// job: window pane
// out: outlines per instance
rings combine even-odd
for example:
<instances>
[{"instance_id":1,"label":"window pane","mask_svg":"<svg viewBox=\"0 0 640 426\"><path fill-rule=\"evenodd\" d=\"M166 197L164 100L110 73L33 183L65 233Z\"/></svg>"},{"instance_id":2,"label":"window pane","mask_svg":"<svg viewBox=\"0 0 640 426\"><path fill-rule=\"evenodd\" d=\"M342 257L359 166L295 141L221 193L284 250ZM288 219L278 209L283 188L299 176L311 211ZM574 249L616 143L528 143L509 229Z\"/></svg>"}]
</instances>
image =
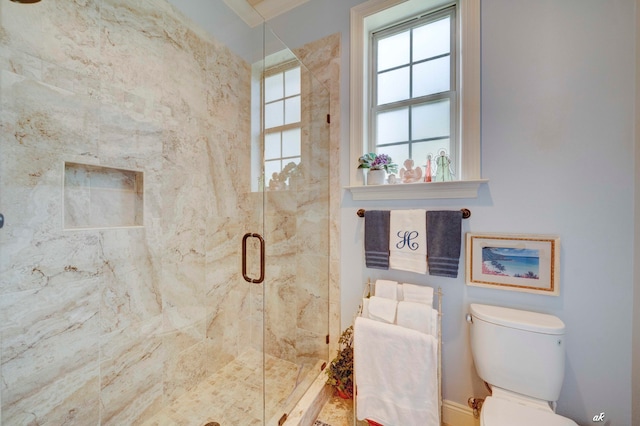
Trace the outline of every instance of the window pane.
<instances>
[{"instance_id":1,"label":"window pane","mask_svg":"<svg viewBox=\"0 0 640 426\"><path fill-rule=\"evenodd\" d=\"M300 68L298 67L285 72L284 74L285 86L285 96L292 96L300 93Z\"/></svg>"},{"instance_id":2,"label":"window pane","mask_svg":"<svg viewBox=\"0 0 640 426\"><path fill-rule=\"evenodd\" d=\"M409 108L403 108L401 109L380 113L377 115L376 136L376 145L398 142L408 141L409 137Z\"/></svg>"},{"instance_id":3,"label":"window pane","mask_svg":"<svg viewBox=\"0 0 640 426\"><path fill-rule=\"evenodd\" d=\"M272 179L274 173L280 173L282 170L281 161L279 160L275 160L271 161L266 161L265 164L265 183L268 185L270 179Z\"/></svg>"},{"instance_id":4,"label":"window pane","mask_svg":"<svg viewBox=\"0 0 640 426\"><path fill-rule=\"evenodd\" d=\"M265 140L264 153L265 159L272 159L281 157L280 153L281 153L280 143L281 137L281 132L271 133L265 135Z\"/></svg>"},{"instance_id":5,"label":"window pane","mask_svg":"<svg viewBox=\"0 0 640 426\"><path fill-rule=\"evenodd\" d=\"M378 75L378 85L377 104L381 105L392 102L408 99L410 96L410 82L409 67L405 67L400 69L383 73Z\"/></svg>"},{"instance_id":6,"label":"window pane","mask_svg":"<svg viewBox=\"0 0 640 426\"><path fill-rule=\"evenodd\" d=\"M438 137L449 136L450 132L450 101L448 99L412 107L412 140Z\"/></svg>"},{"instance_id":7,"label":"window pane","mask_svg":"<svg viewBox=\"0 0 640 426\"><path fill-rule=\"evenodd\" d=\"M378 40L378 49L377 53L378 57L378 66L377 68L378 72L398 66L408 64L410 60L410 30L382 39Z\"/></svg>"},{"instance_id":8,"label":"window pane","mask_svg":"<svg viewBox=\"0 0 640 426\"><path fill-rule=\"evenodd\" d=\"M413 36L413 61L418 61L450 52L450 17L446 18L414 29Z\"/></svg>"},{"instance_id":9,"label":"window pane","mask_svg":"<svg viewBox=\"0 0 640 426\"><path fill-rule=\"evenodd\" d=\"M450 152L450 139L443 139L441 140L430 141L415 143L412 146L412 158L414 159L415 165L422 167L424 173L427 160L427 156L431 154L432 168L432 173L435 168L433 164L436 158L443 149L447 152Z\"/></svg>"},{"instance_id":10,"label":"window pane","mask_svg":"<svg viewBox=\"0 0 640 426\"><path fill-rule=\"evenodd\" d=\"M290 163L293 163L297 166L300 162L301 161L300 157L296 157L294 158L288 158L283 160L283 169L287 167Z\"/></svg>"},{"instance_id":11,"label":"window pane","mask_svg":"<svg viewBox=\"0 0 640 426\"><path fill-rule=\"evenodd\" d=\"M264 110L265 118L265 128L270 128L283 125L284 118L283 105L283 101L278 101L266 105Z\"/></svg>"},{"instance_id":12,"label":"window pane","mask_svg":"<svg viewBox=\"0 0 640 426\"><path fill-rule=\"evenodd\" d=\"M300 95L295 97L291 98L285 100L285 111L284 124L289 124L293 123L300 122Z\"/></svg>"},{"instance_id":13,"label":"window pane","mask_svg":"<svg viewBox=\"0 0 640 426\"><path fill-rule=\"evenodd\" d=\"M301 133L299 128L285 131L282 134L282 157L292 157L301 155Z\"/></svg>"},{"instance_id":14,"label":"window pane","mask_svg":"<svg viewBox=\"0 0 640 426\"><path fill-rule=\"evenodd\" d=\"M391 158L393 163L397 164L399 170L403 165L404 161L409 158L409 149L408 144L399 144L401 145L396 145L377 148L377 153L379 154L383 153L389 155Z\"/></svg>"},{"instance_id":15,"label":"window pane","mask_svg":"<svg viewBox=\"0 0 640 426\"><path fill-rule=\"evenodd\" d=\"M448 91L450 90L450 56L446 56L441 58L421 63L414 66L413 85L413 90L412 97L416 97Z\"/></svg>"},{"instance_id":16,"label":"window pane","mask_svg":"<svg viewBox=\"0 0 640 426\"><path fill-rule=\"evenodd\" d=\"M265 95L265 102L270 102L274 100L283 98L284 89L283 86L283 77L281 72L272 76L266 77L264 83Z\"/></svg>"}]
</instances>

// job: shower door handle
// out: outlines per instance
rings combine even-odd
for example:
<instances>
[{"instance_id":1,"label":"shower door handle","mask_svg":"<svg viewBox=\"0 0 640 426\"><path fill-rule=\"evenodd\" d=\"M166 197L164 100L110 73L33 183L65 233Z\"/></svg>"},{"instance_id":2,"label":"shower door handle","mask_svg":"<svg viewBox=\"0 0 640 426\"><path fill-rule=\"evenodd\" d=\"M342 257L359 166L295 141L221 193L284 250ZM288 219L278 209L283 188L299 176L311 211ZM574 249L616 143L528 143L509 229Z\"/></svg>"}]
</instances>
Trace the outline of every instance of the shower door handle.
<instances>
[{"instance_id":1,"label":"shower door handle","mask_svg":"<svg viewBox=\"0 0 640 426\"><path fill-rule=\"evenodd\" d=\"M258 284L264 282L265 268L265 245L263 237L259 234L255 233L248 233L243 236L242 245L242 275L246 282ZM258 279L251 278L247 274L247 262L246 253L247 239L249 238L258 238L260 242L260 275Z\"/></svg>"}]
</instances>

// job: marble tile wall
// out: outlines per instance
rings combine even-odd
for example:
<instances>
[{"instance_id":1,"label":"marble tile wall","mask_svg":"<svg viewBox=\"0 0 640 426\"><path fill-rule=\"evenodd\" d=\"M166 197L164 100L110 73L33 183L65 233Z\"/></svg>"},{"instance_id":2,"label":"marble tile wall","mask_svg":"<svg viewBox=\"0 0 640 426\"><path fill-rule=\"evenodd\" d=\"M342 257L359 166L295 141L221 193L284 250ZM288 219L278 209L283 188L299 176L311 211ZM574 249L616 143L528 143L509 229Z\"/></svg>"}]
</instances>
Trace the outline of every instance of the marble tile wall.
<instances>
[{"instance_id":1,"label":"marble tile wall","mask_svg":"<svg viewBox=\"0 0 640 426\"><path fill-rule=\"evenodd\" d=\"M267 288L245 283L239 273L242 234L262 228L263 194L250 193L250 158L237 153L250 151L250 64L205 34L163 0L47 0L34 5L20 5L7 0L0 0L0 205L7 221L0 238L0 424L138 424L251 347L262 349L263 332L269 354L299 363L327 357L325 312L331 302L333 324L337 306L329 300L327 282L336 287L337 210L328 208L339 196L335 170L313 168L296 191L267 194L264 224L271 286ZM143 172L144 176L144 226L64 230L64 162ZM309 158L318 163L328 155L338 158L327 142L336 147L335 130L317 122L305 130L310 143ZM334 49L313 59L317 73L334 63L339 36L330 39ZM313 97L306 112L311 116L325 108L329 98ZM310 58L314 48L303 49Z\"/></svg>"},{"instance_id":2,"label":"marble tile wall","mask_svg":"<svg viewBox=\"0 0 640 426\"><path fill-rule=\"evenodd\" d=\"M307 240L292 238L297 230L327 225L327 210L318 215L318 187L306 186L295 210L267 215L265 233L271 240L269 273L276 283L268 292L240 281L238 273L241 235L259 226L262 198L247 192L249 159L235 154L249 148L249 66L223 46L204 36L163 1L50 1L27 7L4 0L0 3L0 141L3 190L0 199L8 223L0 234L0 302L1 420L4 425L40 422L79 424L136 424L240 354L249 342L262 342L261 304L266 296L269 351L286 358L317 357L327 350L316 342L327 331L310 314L326 306L326 289L313 287L328 274L325 255L329 237L325 232ZM63 231L62 182L64 161L145 171L145 227ZM281 206L289 194L270 194L269 207ZM270 308L283 299L288 309ZM291 335L307 338L292 345Z\"/></svg>"}]
</instances>

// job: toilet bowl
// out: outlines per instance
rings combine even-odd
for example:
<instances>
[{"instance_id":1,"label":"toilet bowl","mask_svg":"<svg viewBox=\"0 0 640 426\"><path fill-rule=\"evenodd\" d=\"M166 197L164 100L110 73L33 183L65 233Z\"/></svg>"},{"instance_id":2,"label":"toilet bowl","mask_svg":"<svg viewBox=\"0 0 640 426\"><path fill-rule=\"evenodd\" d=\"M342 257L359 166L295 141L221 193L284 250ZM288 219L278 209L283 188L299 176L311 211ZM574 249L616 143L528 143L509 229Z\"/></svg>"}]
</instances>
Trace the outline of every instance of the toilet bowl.
<instances>
[{"instance_id":1,"label":"toilet bowl","mask_svg":"<svg viewBox=\"0 0 640 426\"><path fill-rule=\"evenodd\" d=\"M490 305L472 304L467 319L470 325L471 348L474 362L478 375L491 387L492 395L486 398L481 408L480 426L576 426L576 422L557 414L553 408L559 396L564 376L564 360L565 356L564 341L565 325L559 318L551 315Z\"/></svg>"}]
</instances>

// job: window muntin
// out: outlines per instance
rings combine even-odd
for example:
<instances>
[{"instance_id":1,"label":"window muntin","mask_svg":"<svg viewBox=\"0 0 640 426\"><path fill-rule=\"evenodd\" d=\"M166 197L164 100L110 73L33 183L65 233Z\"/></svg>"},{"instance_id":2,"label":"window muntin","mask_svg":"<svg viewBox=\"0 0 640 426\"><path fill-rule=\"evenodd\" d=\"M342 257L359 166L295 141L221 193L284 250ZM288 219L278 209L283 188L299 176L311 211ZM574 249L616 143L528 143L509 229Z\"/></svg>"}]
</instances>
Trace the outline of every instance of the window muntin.
<instances>
[{"instance_id":1,"label":"window muntin","mask_svg":"<svg viewBox=\"0 0 640 426\"><path fill-rule=\"evenodd\" d=\"M372 57L371 83L370 132L369 150L390 155L396 163L402 164L408 158L413 159L416 166L425 166L428 155L435 159L443 150L452 160L452 169L456 170L457 142L456 50L455 5L445 9L418 17L401 24L373 33L371 37Z\"/></svg>"}]
</instances>

